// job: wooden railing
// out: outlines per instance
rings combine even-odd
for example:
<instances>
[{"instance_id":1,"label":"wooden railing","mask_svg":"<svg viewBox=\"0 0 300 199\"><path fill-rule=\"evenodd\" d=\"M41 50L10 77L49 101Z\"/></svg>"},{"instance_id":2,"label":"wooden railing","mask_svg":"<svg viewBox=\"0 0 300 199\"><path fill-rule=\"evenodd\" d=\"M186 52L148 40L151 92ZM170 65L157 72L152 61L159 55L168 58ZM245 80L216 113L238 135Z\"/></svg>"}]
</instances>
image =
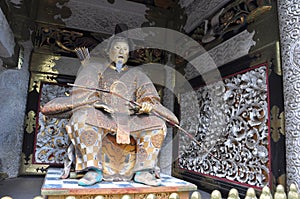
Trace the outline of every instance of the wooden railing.
<instances>
[{"instance_id":1,"label":"wooden railing","mask_svg":"<svg viewBox=\"0 0 300 199\"><path fill-rule=\"evenodd\" d=\"M262 191L259 197L257 197L257 195L254 189L253 188L249 188L246 193L246 195L244 199L300 199L300 195L298 191L297 187L295 184L291 184L289 188L289 191L286 193L283 186L282 185L278 185L274 194L273 196L270 191L269 187L265 186L262 190ZM241 199L237 190L238 189L233 188L229 192L227 197L222 196L221 192L218 190L214 190L210 195L210 199L220 199L224 198L231 199ZM189 198L192 199L207 199L202 197L201 198L201 193L197 191L194 191L190 196ZM168 199L183 199L185 198L180 198L178 194L174 193L172 193L169 197ZM80 196L77 197L73 196L67 196L63 197L63 196L60 198L69 199L79 199L82 197ZM144 199L157 199L157 198L154 194L150 194ZM103 196L97 196L90 198L91 199L105 199L105 197ZM124 195L121 199L134 199L128 195ZM5 196L0 199L13 199L13 198L9 196ZM43 199L43 197L41 196L37 196L32 199Z\"/></svg>"}]
</instances>

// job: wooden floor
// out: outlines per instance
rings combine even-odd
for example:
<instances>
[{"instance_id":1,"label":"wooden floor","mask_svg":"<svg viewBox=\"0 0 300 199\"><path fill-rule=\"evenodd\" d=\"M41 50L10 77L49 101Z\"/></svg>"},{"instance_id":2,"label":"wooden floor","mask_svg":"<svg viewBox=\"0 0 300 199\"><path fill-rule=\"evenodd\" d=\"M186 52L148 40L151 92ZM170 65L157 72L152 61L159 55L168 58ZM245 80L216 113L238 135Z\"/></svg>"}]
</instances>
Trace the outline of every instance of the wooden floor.
<instances>
[{"instance_id":1,"label":"wooden floor","mask_svg":"<svg viewBox=\"0 0 300 199\"><path fill-rule=\"evenodd\" d=\"M32 176L28 177L21 177L9 179L7 179L0 181L0 199L4 196L9 196L13 198L14 199L32 199L36 196L40 196L41 194L41 188L44 180L44 176L38 176L40 177L35 176Z\"/></svg>"}]
</instances>

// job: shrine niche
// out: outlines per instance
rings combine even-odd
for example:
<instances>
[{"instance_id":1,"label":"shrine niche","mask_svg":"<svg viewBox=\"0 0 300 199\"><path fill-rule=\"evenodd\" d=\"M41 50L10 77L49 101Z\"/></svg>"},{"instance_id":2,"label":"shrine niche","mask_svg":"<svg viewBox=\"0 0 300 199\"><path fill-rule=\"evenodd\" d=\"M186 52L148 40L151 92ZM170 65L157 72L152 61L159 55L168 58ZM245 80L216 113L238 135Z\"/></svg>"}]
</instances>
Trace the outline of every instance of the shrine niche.
<instances>
[{"instance_id":1,"label":"shrine niche","mask_svg":"<svg viewBox=\"0 0 300 199\"><path fill-rule=\"evenodd\" d=\"M224 82L205 85L199 74L191 65L186 65L180 60L176 59L176 70L180 71L193 87L194 96L187 93L180 93L179 107L175 107L181 117L183 127L193 134L203 145L199 146L191 141L180 136L178 143L174 142L175 163L173 167L173 175L197 183L198 187L221 186L225 191L238 184L240 190L245 190L245 187L250 186L259 190L265 185L273 186L284 178L283 165L276 164L283 153L284 140L283 125L284 113L282 109L280 66L278 62L275 43L268 44L275 37L265 34L261 24L257 30L253 24L257 16L263 16L273 8L269 1L238 1L242 4L231 4L222 11L217 12L221 27L214 28L220 32L214 32L214 39L210 41L199 39L208 35L200 33L206 28L203 23L190 35L203 45L215 62L222 75ZM54 129L53 124L64 127L66 121L60 120L49 120L39 113L39 106L43 105L45 96L50 99L52 95L69 95L65 83L73 82L78 64L73 49L85 35L93 38L86 43L100 39L89 33L82 33L70 29L66 30L41 28L41 32L45 35L36 44L37 51L33 53L34 60L41 56L45 57L43 50L55 52L48 60L37 63L32 63L31 72L31 81L29 91L27 115L23 154L23 174L42 174L49 165L61 166L68 139L61 137L64 133L60 128L54 130L58 133L50 138L50 142L44 143L42 139L48 139L48 133ZM140 49L132 53L132 59L128 61L133 65L156 62L164 63L166 59L166 53L156 49ZM195 117L184 119L194 111L189 101L196 101L200 108ZM225 18L232 12L236 21ZM232 24L233 29L226 29L224 23ZM209 65L205 59L201 59L201 66ZM272 39L266 40L257 37L261 35ZM59 147L51 150L46 149L51 146ZM78 38L76 42L69 40L71 38ZM215 96L221 97L221 101L216 100ZM246 87L253 83L256 87ZM245 101L252 104L248 108ZM206 23L214 20L210 17ZM211 25L206 26L207 31Z\"/></svg>"}]
</instances>

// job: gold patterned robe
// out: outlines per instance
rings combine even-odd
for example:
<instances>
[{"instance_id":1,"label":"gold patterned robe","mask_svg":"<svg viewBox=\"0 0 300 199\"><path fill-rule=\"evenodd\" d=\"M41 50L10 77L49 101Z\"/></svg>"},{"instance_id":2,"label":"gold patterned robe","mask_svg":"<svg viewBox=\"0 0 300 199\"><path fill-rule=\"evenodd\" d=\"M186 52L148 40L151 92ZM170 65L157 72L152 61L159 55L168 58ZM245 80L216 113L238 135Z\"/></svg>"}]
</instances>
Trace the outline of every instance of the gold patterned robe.
<instances>
[{"instance_id":1,"label":"gold patterned robe","mask_svg":"<svg viewBox=\"0 0 300 199\"><path fill-rule=\"evenodd\" d=\"M114 135L122 140L128 140L132 144L131 138L133 137L136 141L136 157L134 171L154 169L157 162L157 157L166 133L165 121L153 114L137 114L129 100L139 103L148 102L152 104L154 108L158 113L172 122L179 124L176 116L170 111L160 104L160 98L152 82L141 70L134 68L118 72L110 68L104 67L96 61L90 60L89 63L85 63L78 74L74 84L85 86L91 88L98 88L110 91L116 94L101 92L91 89L74 88L70 96L57 98L47 103L41 110L43 114L54 117L70 117L69 125L67 127L67 131L75 149L76 161L76 170L80 171L92 167L103 169L103 158L106 159L102 152L102 140L108 133ZM110 113L104 110L95 108L95 103L104 105L113 111ZM121 94L122 98L117 96ZM121 169L120 173L124 172ZM105 168L109 172L109 169Z\"/></svg>"}]
</instances>

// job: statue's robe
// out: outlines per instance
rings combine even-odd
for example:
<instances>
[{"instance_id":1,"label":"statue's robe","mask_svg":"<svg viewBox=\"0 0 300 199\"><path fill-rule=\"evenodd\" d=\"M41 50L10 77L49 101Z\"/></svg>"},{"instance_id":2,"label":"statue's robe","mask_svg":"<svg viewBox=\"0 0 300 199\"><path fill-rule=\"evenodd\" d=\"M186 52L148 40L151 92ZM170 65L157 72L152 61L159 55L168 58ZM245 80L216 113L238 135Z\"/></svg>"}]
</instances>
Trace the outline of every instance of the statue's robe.
<instances>
[{"instance_id":1,"label":"statue's robe","mask_svg":"<svg viewBox=\"0 0 300 199\"><path fill-rule=\"evenodd\" d=\"M161 105L159 96L151 80L140 70L136 68L131 68L118 72L110 68L105 67L96 61L90 60L83 65L76 78L75 85L85 86L85 88L74 87L69 97L64 97L56 98L47 103L41 110L43 114L53 117L70 118L67 131L75 149L76 167L77 171L85 170L91 167L95 167L103 169L105 158L102 153L103 144L102 141L106 134L115 135L118 143L123 142L123 143L132 144L131 137L136 141L136 156L133 171L156 169L157 157L165 136L166 132L165 120L157 116L157 114L162 116L170 122L178 124L178 121L175 115L165 107ZM139 108L129 101L141 104L145 102L151 103L156 114L136 114ZM132 172L125 177L128 179ZM99 104L104 106L99 109ZM109 113L106 108L113 112ZM131 158L127 156L126 161ZM94 89L102 89L102 91ZM126 171L118 171L121 173Z\"/></svg>"}]
</instances>

